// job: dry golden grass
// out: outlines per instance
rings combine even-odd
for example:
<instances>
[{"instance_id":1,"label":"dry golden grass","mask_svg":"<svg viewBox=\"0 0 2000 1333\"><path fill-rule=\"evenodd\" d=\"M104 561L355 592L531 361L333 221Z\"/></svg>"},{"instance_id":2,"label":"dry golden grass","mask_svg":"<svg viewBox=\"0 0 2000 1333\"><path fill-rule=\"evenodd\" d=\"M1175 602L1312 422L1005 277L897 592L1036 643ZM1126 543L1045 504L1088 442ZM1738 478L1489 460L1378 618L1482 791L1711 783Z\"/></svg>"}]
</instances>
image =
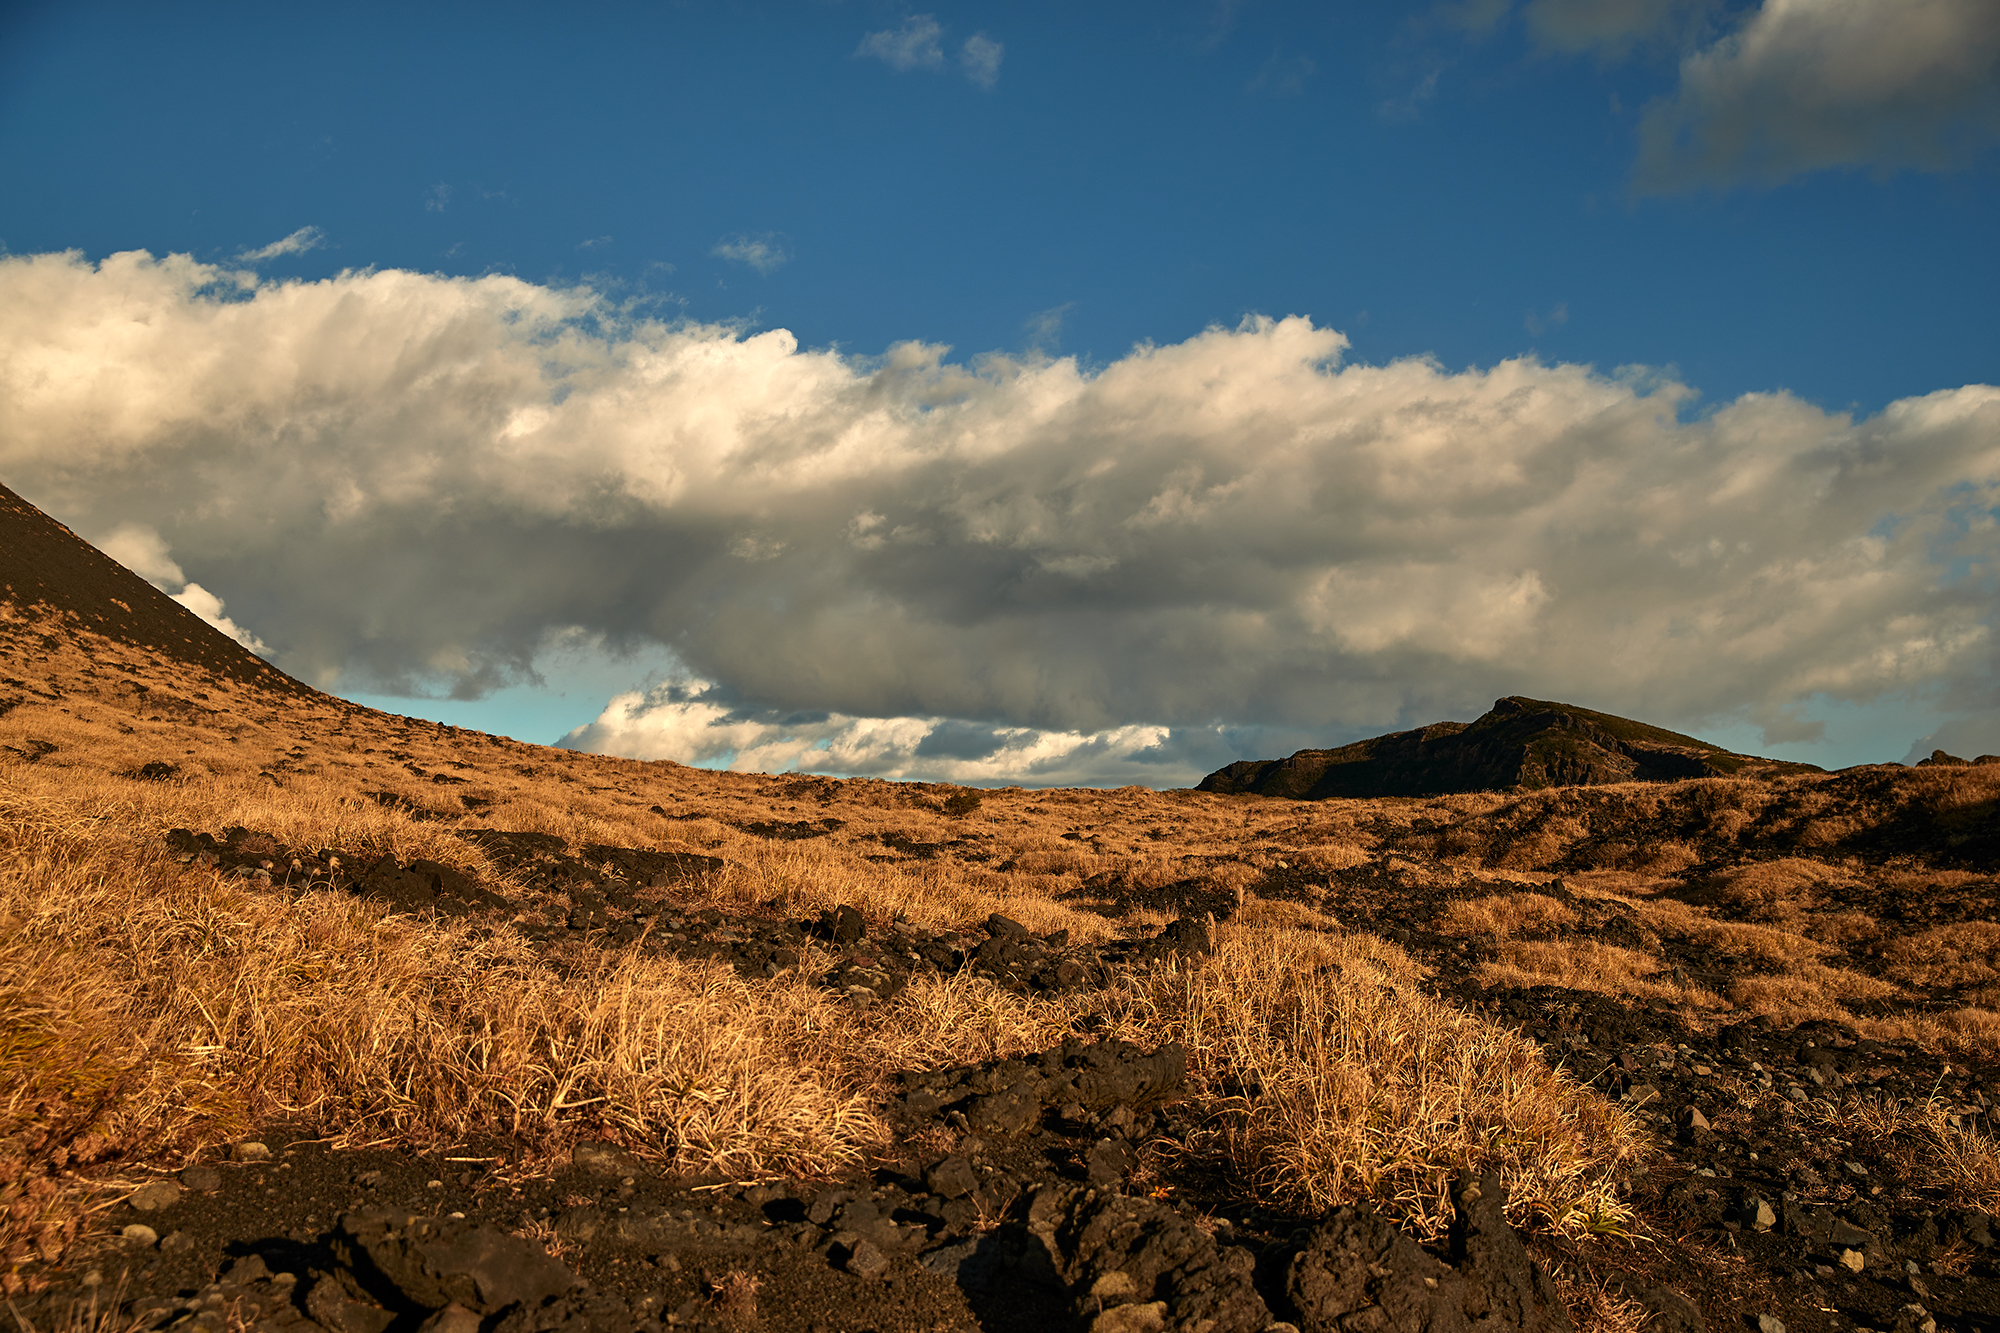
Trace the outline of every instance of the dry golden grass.
<instances>
[{"instance_id":1,"label":"dry golden grass","mask_svg":"<svg viewBox=\"0 0 2000 1333\"><path fill-rule=\"evenodd\" d=\"M1680 902L1668 899L1653 899L1631 904L1634 917L1642 926L1660 936L1684 940L1763 967L1787 970L1815 967L1831 950L1806 935L1773 926L1712 919L1705 913Z\"/></svg>"},{"instance_id":2,"label":"dry golden grass","mask_svg":"<svg viewBox=\"0 0 2000 1333\"><path fill-rule=\"evenodd\" d=\"M774 982L745 982L723 968L627 954L582 953L562 972L540 964L514 936L389 916L336 892L258 893L165 856L155 830L181 821L205 827L239 819L307 846L322 842L468 859L451 830L299 788L106 783L90 794L44 770L0 788L0 964L18 983L8 994L0 1070L7 1094L0 1138L45 1121L50 1105L90 1108L49 1150L55 1166L176 1158L276 1117L312 1119L355 1139L435 1144L495 1133L547 1149L581 1133L608 1133L666 1166L740 1177L836 1171L888 1146L879 1119L887 1071L992 1058L1053 1045L1106 996L1032 1002L971 976L919 979L893 1003L859 1012L811 984L809 966ZM1147 975L1111 1001L1118 1031L1139 1041L1188 1040L1204 1087L1221 1087L1229 1062L1251 1057L1272 1094L1232 1131L1231 1149L1276 1192L1328 1198L1379 1190L1426 1226L1438 1221L1442 1187L1425 1174L1492 1160L1516 1178L1522 1213L1563 1229L1617 1216L1605 1169L1631 1146L1611 1108L1542 1067L1527 1043L1413 994L1419 972L1401 951L1365 936L1339 937L1244 926L1202 967ZM937 866L876 869L807 844L762 845L707 892L794 910L845 900L917 919L961 920L1000 906L1040 927L1075 920L1067 907L970 890ZM43 1213L5 1239L35 1244L34 1224L68 1215L50 1190ZM1335 963L1309 987L1286 986L1300 967ZM20 1162L17 1178L54 1179ZM68 1231L44 1238L59 1253Z\"/></svg>"},{"instance_id":3,"label":"dry golden grass","mask_svg":"<svg viewBox=\"0 0 2000 1333\"><path fill-rule=\"evenodd\" d=\"M15 1323L15 1333L137 1333L156 1324L152 1316L123 1313L125 1293L117 1287L105 1290L93 1286L83 1294L71 1297L53 1316L45 1311L42 1323L32 1319L9 1299L6 1304ZM232 1327L243 1327L240 1322Z\"/></svg>"},{"instance_id":4,"label":"dry golden grass","mask_svg":"<svg viewBox=\"0 0 2000 1333\"><path fill-rule=\"evenodd\" d=\"M746 1327L755 1325L758 1319L757 1296L761 1288L761 1280L752 1272L742 1269L732 1268L709 1285L708 1296L710 1306L729 1326Z\"/></svg>"},{"instance_id":5,"label":"dry golden grass","mask_svg":"<svg viewBox=\"0 0 2000 1333\"><path fill-rule=\"evenodd\" d=\"M1508 941L1501 946L1498 960L1481 964L1478 972L1482 985L1517 986L1552 985L1610 995L1629 995L1668 1000L1704 1008L1716 1008L1721 1001L1699 988L1657 979L1663 967L1652 955L1596 941Z\"/></svg>"},{"instance_id":6,"label":"dry golden grass","mask_svg":"<svg viewBox=\"0 0 2000 1333\"><path fill-rule=\"evenodd\" d=\"M1851 873L1820 862L1794 856L1736 866L1709 880L1692 893L1689 899L1753 921L1787 921L1818 906L1823 886L1853 881Z\"/></svg>"},{"instance_id":7,"label":"dry golden grass","mask_svg":"<svg viewBox=\"0 0 2000 1333\"><path fill-rule=\"evenodd\" d=\"M1564 1272L1558 1267L1551 1274L1558 1294L1568 1311L1574 1325L1585 1333L1643 1333L1651 1321L1649 1314L1639 1302L1612 1290L1603 1280Z\"/></svg>"},{"instance_id":8,"label":"dry golden grass","mask_svg":"<svg viewBox=\"0 0 2000 1333\"><path fill-rule=\"evenodd\" d=\"M1815 1020L1841 1023L1880 1035L1901 1035L1917 1031L1910 1019L1889 1025L1873 1024L1856 1016L1847 1006L1847 1001L1889 999L1900 994L1895 986L1853 971L1805 964L1780 975L1742 978L1731 985L1729 994L1731 1002L1751 1013L1763 1014L1782 1027Z\"/></svg>"},{"instance_id":9,"label":"dry golden grass","mask_svg":"<svg viewBox=\"0 0 2000 1333\"><path fill-rule=\"evenodd\" d=\"M1907 984L1930 987L1957 987L1987 984L2000 979L2000 923L1976 921L1953 924L1891 939L1881 952L1887 974Z\"/></svg>"},{"instance_id":10,"label":"dry golden grass","mask_svg":"<svg viewBox=\"0 0 2000 1333\"><path fill-rule=\"evenodd\" d=\"M1302 848L1296 853L1297 864L1310 871L1328 873L1368 864L1373 858L1371 847L1376 840L1372 838L1358 838L1354 841L1328 842Z\"/></svg>"},{"instance_id":11,"label":"dry golden grass","mask_svg":"<svg viewBox=\"0 0 2000 1333\"><path fill-rule=\"evenodd\" d=\"M544 1154L583 1134L612 1136L664 1166L737 1178L844 1170L892 1148L880 1118L890 1072L1043 1049L1072 1031L1087 1009L1135 1042L1184 1041L1211 1139L1267 1197L1314 1207L1369 1194L1433 1234L1448 1215L1443 1182L1464 1166L1493 1166L1511 1182L1516 1220L1567 1234L1625 1225L1615 1181L1644 1143L1631 1122L1506 1031L1421 995L1422 969L1399 949L1298 902L1257 896L1267 871L1334 878L1372 866L1403 890L1465 893L1472 879L1520 887L1454 903L1444 932L1499 942L1480 980L1667 999L1696 1021L1736 1006L1786 1021L1830 1017L1872 1034L1988 1052L2000 1044L2000 927L1916 935L1884 949L1887 982L1834 966L1834 947L1878 933L1866 915L1825 911L1825 891L1854 882L1855 868L1804 855L1700 874L1700 857L1774 829L1816 848L1917 807L1943 820L1987 808L2000 771L1925 770L1894 789L1837 798L1815 777L1320 804L1142 791L992 791L978 799L920 784L720 773L551 750L313 699L281 700L197 676L118 644L10 639L0 625L5 670L63 685L0 716L0 743L41 758L0 757L0 1250L59 1254L75 1234L81 1187L143 1162L155 1166L278 1117L303 1118L359 1138L428 1145L497 1133ZM809 963L770 982L638 953L580 953L554 968L511 933L390 916L339 893L263 893L166 856L163 832L241 825L295 848L432 858L466 868L502 894L520 890L464 834L488 826L723 857L725 870L671 891L681 903L805 916L841 903L927 928L970 927L994 911L1087 941L1160 925L1165 912L1106 908L1103 900L1185 881L1246 897L1210 960L1137 974L1112 993L1032 1001L968 976L919 979L893 1001L861 1012L816 988ZM1664 971L1656 957L1599 942L1518 938L1576 924L1579 913L1536 888L1558 872L1575 895L1631 913L1643 930L1703 944L1771 969L1720 996ZM1969 1007L1940 1018L1858 1020L1849 1004L1897 994L1897 984L1973 986ZM1992 1145L1953 1139L1954 1169L1984 1189ZM783 842L755 834L755 821L834 821L823 836ZM155 759L180 766L166 783L119 776ZM1608 1328L1628 1314L1614 1300L1599 1312ZM1914 1144L1935 1127L1893 1130Z\"/></svg>"},{"instance_id":12,"label":"dry golden grass","mask_svg":"<svg viewBox=\"0 0 2000 1333\"><path fill-rule=\"evenodd\" d=\"M1440 933L1471 938L1486 936L1507 939L1524 932L1568 925L1577 920L1575 911L1555 899L1542 894L1527 892L1515 894L1495 895L1454 902L1438 923Z\"/></svg>"},{"instance_id":13,"label":"dry golden grass","mask_svg":"<svg viewBox=\"0 0 2000 1333\"><path fill-rule=\"evenodd\" d=\"M1425 1235L1438 1235L1450 1222L1448 1178L1461 1168L1496 1169L1508 1183L1516 1220L1563 1232L1621 1227L1628 1216L1614 1184L1619 1169L1643 1151L1643 1135L1622 1112L1543 1063L1533 1043L1414 992L1408 959L1367 938L1266 930L1225 930L1217 954L1199 967L1158 972L1135 997L1144 1029L1169 1032L1188 1047L1194 1076L1220 1111L1216 1133L1223 1148L1270 1196L1315 1209L1366 1197L1381 1201Z\"/></svg>"},{"instance_id":14,"label":"dry golden grass","mask_svg":"<svg viewBox=\"0 0 2000 1333\"><path fill-rule=\"evenodd\" d=\"M1908 1104L1870 1095L1849 1099L1830 1112L1816 1111L1811 1120L1829 1132L1855 1141L1856 1147L1892 1164L1901 1176L1920 1185L1941 1190L1954 1205L1987 1212L2000 1207L2000 1143L1987 1135L1954 1124L1950 1106L1936 1098Z\"/></svg>"}]
</instances>

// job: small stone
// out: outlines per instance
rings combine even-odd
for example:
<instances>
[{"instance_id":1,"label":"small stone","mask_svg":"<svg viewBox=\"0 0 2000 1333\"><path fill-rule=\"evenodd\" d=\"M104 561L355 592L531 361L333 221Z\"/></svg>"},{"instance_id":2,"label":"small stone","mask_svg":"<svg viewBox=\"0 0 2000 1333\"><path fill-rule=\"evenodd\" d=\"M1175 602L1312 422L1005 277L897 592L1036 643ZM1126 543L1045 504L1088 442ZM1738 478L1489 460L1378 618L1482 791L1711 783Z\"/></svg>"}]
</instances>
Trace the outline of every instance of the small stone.
<instances>
[{"instance_id":1,"label":"small stone","mask_svg":"<svg viewBox=\"0 0 2000 1333\"><path fill-rule=\"evenodd\" d=\"M1770 1314L1760 1314L1757 1321L1759 1333L1787 1333L1786 1326L1782 1320Z\"/></svg>"},{"instance_id":2,"label":"small stone","mask_svg":"<svg viewBox=\"0 0 2000 1333\"><path fill-rule=\"evenodd\" d=\"M875 1245L865 1238L855 1240L843 1265L849 1273L865 1278L876 1278L886 1271L890 1261Z\"/></svg>"},{"instance_id":3,"label":"small stone","mask_svg":"<svg viewBox=\"0 0 2000 1333\"><path fill-rule=\"evenodd\" d=\"M121 1232L121 1239L129 1243L144 1246L150 1246L156 1244L159 1238L157 1233L152 1227L135 1223L124 1227Z\"/></svg>"},{"instance_id":4,"label":"small stone","mask_svg":"<svg viewBox=\"0 0 2000 1333\"><path fill-rule=\"evenodd\" d=\"M185 1231L176 1230L170 1233L160 1241L159 1248L166 1253L187 1253L195 1247L195 1238Z\"/></svg>"},{"instance_id":5,"label":"small stone","mask_svg":"<svg viewBox=\"0 0 2000 1333\"><path fill-rule=\"evenodd\" d=\"M268 1146L259 1141L245 1141L233 1145L231 1149L231 1159L238 1162L265 1162L271 1159L272 1153Z\"/></svg>"},{"instance_id":6,"label":"small stone","mask_svg":"<svg viewBox=\"0 0 2000 1333\"><path fill-rule=\"evenodd\" d=\"M1136 1165L1136 1155L1131 1146L1122 1140L1107 1138L1096 1143L1086 1156L1086 1168L1090 1183L1103 1189L1117 1185Z\"/></svg>"},{"instance_id":7,"label":"small stone","mask_svg":"<svg viewBox=\"0 0 2000 1333\"><path fill-rule=\"evenodd\" d=\"M1865 1266L1865 1257L1861 1251L1852 1249L1842 1250L1839 1260L1840 1264L1851 1272L1859 1274Z\"/></svg>"},{"instance_id":8,"label":"small stone","mask_svg":"<svg viewBox=\"0 0 2000 1333\"><path fill-rule=\"evenodd\" d=\"M236 1260L229 1268L224 1276L233 1284L243 1285L269 1278L271 1274L265 1261L260 1255L252 1254Z\"/></svg>"},{"instance_id":9,"label":"small stone","mask_svg":"<svg viewBox=\"0 0 2000 1333\"><path fill-rule=\"evenodd\" d=\"M151 1212L170 1208L179 1202L183 1194L183 1189L172 1181L158 1180L145 1185L130 1196L129 1201L137 1210Z\"/></svg>"},{"instance_id":10,"label":"small stone","mask_svg":"<svg viewBox=\"0 0 2000 1333\"><path fill-rule=\"evenodd\" d=\"M925 1185L934 1193L946 1199L959 1198L970 1194L977 1188L978 1180L970 1161L964 1155L951 1155L936 1163L924 1172Z\"/></svg>"},{"instance_id":11,"label":"small stone","mask_svg":"<svg viewBox=\"0 0 2000 1333\"><path fill-rule=\"evenodd\" d=\"M1698 1108L1688 1107L1685 1116L1687 1126L1691 1131L1702 1132L1710 1131L1712 1127L1709 1121Z\"/></svg>"},{"instance_id":12,"label":"small stone","mask_svg":"<svg viewBox=\"0 0 2000 1333\"><path fill-rule=\"evenodd\" d=\"M1661 1094L1657 1088L1650 1084L1637 1084L1627 1089L1624 1095L1624 1100L1627 1105L1634 1107L1644 1106L1659 1099Z\"/></svg>"},{"instance_id":13,"label":"small stone","mask_svg":"<svg viewBox=\"0 0 2000 1333\"><path fill-rule=\"evenodd\" d=\"M1755 1231L1767 1232L1776 1224L1777 1215L1768 1201L1758 1197L1753 1205L1751 1221Z\"/></svg>"},{"instance_id":14,"label":"small stone","mask_svg":"<svg viewBox=\"0 0 2000 1333\"><path fill-rule=\"evenodd\" d=\"M179 1172L179 1181L185 1188L201 1192L212 1192L220 1189L222 1185L222 1174L212 1166L202 1165L193 1165Z\"/></svg>"},{"instance_id":15,"label":"small stone","mask_svg":"<svg viewBox=\"0 0 2000 1333\"><path fill-rule=\"evenodd\" d=\"M642 1165L637 1157L614 1144L602 1141L585 1141L577 1144L572 1151L572 1164L594 1175L621 1178L635 1175Z\"/></svg>"}]
</instances>

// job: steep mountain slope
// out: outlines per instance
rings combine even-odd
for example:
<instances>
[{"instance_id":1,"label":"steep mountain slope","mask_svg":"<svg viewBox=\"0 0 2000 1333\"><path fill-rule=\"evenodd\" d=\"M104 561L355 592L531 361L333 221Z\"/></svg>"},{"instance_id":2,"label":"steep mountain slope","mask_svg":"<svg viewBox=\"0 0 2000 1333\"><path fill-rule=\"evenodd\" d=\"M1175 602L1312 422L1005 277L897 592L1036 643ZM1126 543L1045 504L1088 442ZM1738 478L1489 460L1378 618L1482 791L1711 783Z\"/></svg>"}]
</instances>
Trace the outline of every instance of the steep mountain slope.
<instances>
[{"instance_id":1,"label":"steep mountain slope","mask_svg":"<svg viewBox=\"0 0 2000 1333\"><path fill-rule=\"evenodd\" d=\"M57 617L79 628L144 650L157 659L171 660L244 684L286 694L314 695L319 693L283 673L110 558L9 489L0 484L0 605L12 603L15 616Z\"/></svg>"},{"instance_id":2,"label":"steep mountain slope","mask_svg":"<svg viewBox=\"0 0 2000 1333\"><path fill-rule=\"evenodd\" d=\"M1196 789L1217 794L1247 793L1301 799L1425 796L1462 792L1596 785L1635 781L1666 781L1715 776L1760 776L1821 771L1814 767L1742 755L1683 734L1572 705L1510 696L1498 700L1487 714L1470 724L1447 721L1329 749L1302 750L1285 760L1239 761L1207 776Z\"/></svg>"}]
</instances>

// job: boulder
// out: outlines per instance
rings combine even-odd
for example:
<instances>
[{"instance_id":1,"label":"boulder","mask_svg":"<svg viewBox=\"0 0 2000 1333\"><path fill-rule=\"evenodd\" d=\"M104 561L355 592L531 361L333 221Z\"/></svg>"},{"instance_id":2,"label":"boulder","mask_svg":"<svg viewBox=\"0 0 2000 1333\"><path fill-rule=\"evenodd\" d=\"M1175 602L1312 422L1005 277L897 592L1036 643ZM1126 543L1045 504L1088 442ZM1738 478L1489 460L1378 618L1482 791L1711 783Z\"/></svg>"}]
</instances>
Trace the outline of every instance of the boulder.
<instances>
[{"instance_id":1,"label":"boulder","mask_svg":"<svg viewBox=\"0 0 2000 1333\"><path fill-rule=\"evenodd\" d=\"M1094 1330L1154 1330L1158 1333L1263 1333L1272 1316L1253 1284L1256 1257L1241 1247L1219 1246L1210 1234L1167 1205L1151 1200L1070 1187L1048 1187L1039 1192L1028 1208L1028 1230L1041 1242L1078 1322Z\"/></svg>"},{"instance_id":2,"label":"boulder","mask_svg":"<svg viewBox=\"0 0 2000 1333\"><path fill-rule=\"evenodd\" d=\"M434 1310L455 1304L486 1317L518 1305L534 1306L569 1291L576 1283L569 1270L530 1241L511 1236L494 1227L461 1219L413 1217L381 1208L343 1215L330 1246L362 1289L389 1308Z\"/></svg>"},{"instance_id":3,"label":"boulder","mask_svg":"<svg viewBox=\"0 0 2000 1333\"><path fill-rule=\"evenodd\" d=\"M1574 1333L1548 1275L1535 1265L1502 1215L1507 1193L1496 1177L1462 1178L1454 1186L1449 1265L1428 1253L1398 1229L1363 1206L1336 1209L1313 1232L1305 1248L1294 1258L1287 1285L1303 1333L1337 1333L1367 1326L1405 1333Z\"/></svg>"}]
</instances>

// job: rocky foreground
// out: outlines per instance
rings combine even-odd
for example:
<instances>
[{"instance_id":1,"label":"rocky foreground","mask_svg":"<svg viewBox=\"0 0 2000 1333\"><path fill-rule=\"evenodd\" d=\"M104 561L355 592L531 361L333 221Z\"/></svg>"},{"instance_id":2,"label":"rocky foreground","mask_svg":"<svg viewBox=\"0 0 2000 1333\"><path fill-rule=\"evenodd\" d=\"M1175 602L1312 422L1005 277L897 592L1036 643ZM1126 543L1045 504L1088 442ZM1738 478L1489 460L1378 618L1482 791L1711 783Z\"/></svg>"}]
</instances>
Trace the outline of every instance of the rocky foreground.
<instances>
[{"instance_id":1,"label":"rocky foreground","mask_svg":"<svg viewBox=\"0 0 2000 1333\"><path fill-rule=\"evenodd\" d=\"M105 1241L28 1305L46 1317L84 1301L113 1306L136 1327L463 1331L698 1328L1206 1330L1569 1329L1573 1322L1544 1264L1594 1262L1611 1305L1664 1330L1774 1318L1790 1327L1985 1328L2000 1323L2000 1255L1987 1212L1942 1201L1937 1165L1868 1135L1853 1106L1933 1106L1958 1125L1986 1126L1998 1067L1816 1021L1785 1028L1755 1017L1702 1031L1668 1007L1549 987L1492 990L1437 972L1459 1001L1514 1027L1655 1129L1661 1149L1629 1183L1641 1215L1661 1225L1642 1255L1536 1244L1540 1265L1499 1214L1505 1191L1494 1178L1456 1181L1451 1229L1427 1248L1363 1205L1316 1216L1259 1207L1194 1157L1177 1180L1160 1174L1161 1150L1200 1145L1205 1119L1189 1102L1184 1052L1080 1037L1035 1055L901 1075L893 1116L907 1153L851 1180L692 1181L661 1173L615 1143L582 1142L553 1166L524 1171L511 1144L469 1144L445 1154L329 1149L323 1136L282 1129L145 1184L106 1214ZM705 868L652 851L595 846L572 858L554 840L475 833L533 871L550 911L525 933L546 943L659 950L765 976L808 960L822 984L861 1007L891 1001L918 971L973 970L1004 986L1040 992L1105 987L1124 969L1202 956L1210 946L1203 923L1187 919L1111 950L1076 945L995 914L980 929L933 933L898 923L874 930L849 908L797 922L731 911L651 911L637 894ZM356 858L292 855L268 836L238 829L223 838L172 832L181 857L283 894L333 888L407 909L469 915L494 905L470 877L438 863ZM1447 962L1454 941L1404 930L1405 944Z\"/></svg>"}]
</instances>

